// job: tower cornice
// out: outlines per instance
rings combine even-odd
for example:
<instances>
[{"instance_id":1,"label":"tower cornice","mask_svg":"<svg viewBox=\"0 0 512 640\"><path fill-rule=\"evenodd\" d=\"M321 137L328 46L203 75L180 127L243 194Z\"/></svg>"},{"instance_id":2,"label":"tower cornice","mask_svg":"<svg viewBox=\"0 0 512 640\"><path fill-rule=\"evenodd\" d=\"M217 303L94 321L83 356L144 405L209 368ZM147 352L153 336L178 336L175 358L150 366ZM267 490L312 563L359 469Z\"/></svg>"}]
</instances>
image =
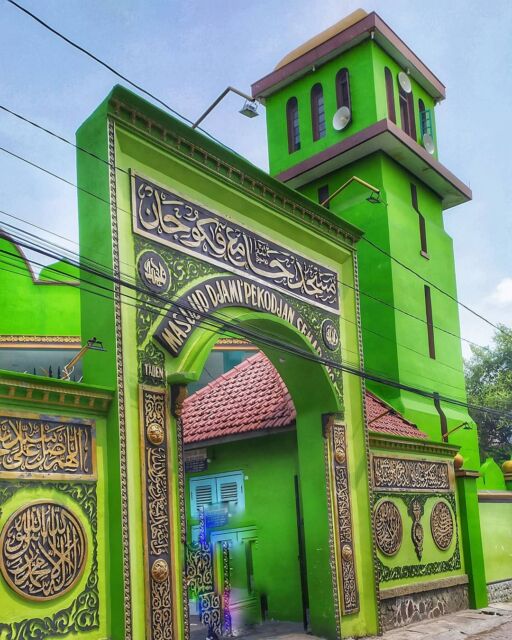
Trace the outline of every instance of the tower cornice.
<instances>
[{"instance_id":1,"label":"tower cornice","mask_svg":"<svg viewBox=\"0 0 512 640\"><path fill-rule=\"evenodd\" d=\"M383 119L368 127L289 168L275 177L296 189L317 178L379 151L383 152L405 168L441 197L444 210L473 199L471 189L458 178L399 127L388 119Z\"/></svg>"},{"instance_id":2,"label":"tower cornice","mask_svg":"<svg viewBox=\"0 0 512 640\"><path fill-rule=\"evenodd\" d=\"M287 63L279 66L273 71L256 82L252 86L252 94L254 98L263 101L269 96L307 73L334 58L343 52L371 38L394 59L403 69L407 69L412 77L437 101L444 100L446 93L445 86L435 75L390 27L382 19L378 14L372 12L355 23L333 35L331 30L326 31L326 39L322 40L321 35L311 40L312 48L308 48L307 42L304 46L304 52L299 54Z\"/></svg>"}]
</instances>

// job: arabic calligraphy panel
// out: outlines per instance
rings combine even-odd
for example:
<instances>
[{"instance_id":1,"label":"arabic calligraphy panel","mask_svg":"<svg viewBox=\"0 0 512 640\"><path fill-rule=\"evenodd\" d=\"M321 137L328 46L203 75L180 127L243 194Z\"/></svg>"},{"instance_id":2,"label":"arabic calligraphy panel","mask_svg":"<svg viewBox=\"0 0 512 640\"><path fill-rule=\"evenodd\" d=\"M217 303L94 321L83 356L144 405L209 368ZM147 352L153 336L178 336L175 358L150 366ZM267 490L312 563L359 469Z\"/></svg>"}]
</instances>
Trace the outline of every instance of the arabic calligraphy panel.
<instances>
[{"instance_id":1,"label":"arabic calligraphy panel","mask_svg":"<svg viewBox=\"0 0 512 640\"><path fill-rule=\"evenodd\" d=\"M35 600L49 600L59 597L74 587L79 580L84 569L87 555L87 538L81 523L69 509L53 501L38 501L24 506L11 515L4 527L0 539L0 548L1 558L0 569L8 585L21 596Z\"/></svg>"},{"instance_id":2,"label":"arabic calligraphy panel","mask_svg":"<svg viewBox=\"0 0 512 640\"><path fill-rule=\"evenodd\" d=\"M96 476L94 426L90 423L75 423L64 421L55 421L0 415L0 478L22 477L26 479L36 479L47 478L62 479L66 478L95 480Z\"/></svg>"},{"instance_id":3,"label":"arabic calligraphy panel","mask_svg":"<svg viewBox=\"0 0 512 640\"><path fill-rule=\"evenodd\" d=\"M281 246L173 193L137 175L133 175L133 196L134 232L188 254L197 256L226 270L245 275L277 288L325 309L337 311L339 307L338 282L336 272L295 253L289 251ZM161 279L161 273L156 264L147 264L153 278Z\"/></svg>"},{"instance_id":4,"label":"arabic calligraphy panel","mask_svg":"<svg viewBox=\"0 0 512 640\"><path fill-rule=\"evenodd\" d=\"M375 490L399 491L403 490L420 491L452 491L452 486L450 468L447 462L377 456L373 455L372 460L373 481Z\"/></svg>"}]
</instances>

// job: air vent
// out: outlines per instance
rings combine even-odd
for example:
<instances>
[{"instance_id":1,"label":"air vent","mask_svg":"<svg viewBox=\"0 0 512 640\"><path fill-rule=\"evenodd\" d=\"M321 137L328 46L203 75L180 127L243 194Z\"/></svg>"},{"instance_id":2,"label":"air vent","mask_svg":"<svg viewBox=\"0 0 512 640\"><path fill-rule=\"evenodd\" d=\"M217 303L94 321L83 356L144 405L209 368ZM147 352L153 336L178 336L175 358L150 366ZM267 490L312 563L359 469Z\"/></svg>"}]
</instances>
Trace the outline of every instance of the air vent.
<instances>
[{"instance_id":1,"label":"air vent","mask_svg":"<svg viewBox=\"0 0 512 640\"><path fill-rule=\"evenodd\" d=\"M220 484L220 498L221 502L228 502L237 501L238 497L238 486L237 482L228 482Z\"/></svg>"},{"instance_id":2,"label":"air vent","mask_svg":"<svg viewBox=\"0 0 512 640\"><path fill-rule=\"evenodd\" d=\"M212 503L212 485L202 485L196 487L196 503L197 507L208 505Z\"/></svg>"}]
</instances>

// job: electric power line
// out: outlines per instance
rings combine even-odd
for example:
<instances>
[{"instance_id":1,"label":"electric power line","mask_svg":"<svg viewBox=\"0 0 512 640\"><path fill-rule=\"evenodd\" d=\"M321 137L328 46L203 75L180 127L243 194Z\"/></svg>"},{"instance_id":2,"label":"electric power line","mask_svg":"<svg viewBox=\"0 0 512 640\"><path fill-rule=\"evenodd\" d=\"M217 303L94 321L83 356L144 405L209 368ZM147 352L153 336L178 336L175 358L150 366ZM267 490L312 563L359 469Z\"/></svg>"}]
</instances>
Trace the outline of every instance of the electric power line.
<instances>
[{"instance_id":1,"label":"electric power line","mask_svg":"<svg viewBox=\"0 0 512 640\"><path fill-rule=\"evenodd\" d=\"M12 151L0 146L0 150L8 155L17 159L70 186L110 206L110 201L88 190L81 187L75 183L16 153ZM397 307L360 289L356 289L360 294L370 298L384 305L425 324L428 324L426 320L407 311ZM448 330L433 323L434 328L440 331L474 346L481 348L485 348L469 340L454 332ZM117 211L124 213L131 217L132 213L124 208L117 206ZM355 287L340 280L337 280L340 285L356 290ZM120 170L128 173L123 169L118 169Z\"/></svg>"},{"instance_id":2,"label":"electric power line","mask_svg":"<svg viewBox=\"0 0 512 640\"><path fill-rule=\"evenodd\" d=\"M174 109L167 103L149 91L120 72L91 52L69 38L23 6L13 0L6 0L13 6L30 17L46 29L65 42L90 58L94 61L131 86L159 104L186 123L193 125L192 121ZM207 131L199 127L197 128L223 147L230 148L218 140Z\"/></svg>"},{"instance_id":3,"label":"electric power line","mask_svg":"<svg viewBox=\"0 0 512 640\"><path fill-rule=\"evenodd\" d=\"M127 288L169 305L176 307L182 312L195 314L230 332L241 335L257 343L262 343L270 347L286 352L303 359L322 364L329 368L336 369L349 374L381 384L413 393L432 400L436 397L443 402L475 411L512 419L512 413L504 412L494 409L477 405L441 395L412 386L403 384L368 372L352 366L341 364L328 358L310 352L290 344L278 340L271 336L258 335L228 320L220 320L210 313L204 312L173 300L167 299L160 295L146 290L114 276L108 277L103 274L95 273L93 269L82 265L82 269L93 275L102 277L119 286ZM52 258L63 260L62 256L54 255L35 246L20 245ZM107 289L110 294L112 289Z\"/></svg>"},{"instance_id":4,"label":"electric power line","mask_svg":"<svg viewBox=\"0 0 512 640\"><path fill-rule=\"evenodd\" d=\"M367 328L364 329L380 338L398 345L424 358L428 358L430 357L408 346L395 341L384 335ZM65 251L72 256L74 260L80 261L84 257L59 245L48 241L45 241L51 248ZM4 225L17 231L37 239L40 243L40 238L36 235L5 222ZM113 271L109 269L105 269L103 265L93 260L86 259L88 263L94 265L101 270L103 274L110 275ZM460 370L443 362L438 360L437 363L454 371L459 374L461 374ZM345 345L343 345L341 350L359 357L359 353L350 349ZM340 319L357 327L357 322L339 314ZM450 387L459 392L465 393L465 389L449 383L444 383L445 385ZM371 373L376 373L382 375L386 375L386 372L376 369L371 369ZM434 383L438 383L438 380L427 376L422 376L426 379ZM135 282L136 281L134 277L127 274L124 275L126 277ZM3 251L2 253L15 257L15 254ZM403 371L407 373L413 373L405 368ZM47 231L48 230L38 227L37 228ZM58 269L56 273L60 273ZM350 364L357 364L353 362Z\"/></svg>"},{"instance_id":5,"label":"electric power line","mask_svg":"<svg viewBox=\"0 0 512 640\"><path fill-rule=\"evenodd\" d=\"M97 56L73 41L69 38L21 5L13 0L6 0L12 5L30 17L46 29L76 49L83 53L121 79L152 99L175 115L189 124L193 125L193 122L175 110L162 100L112 67ZM407 270L412 273L444 295L487 324L505 335L510 335L508 330L494 323L483 316L464 303L458 300L457 298L426 278L404 263L387 252L364 236L361 238L377 250L385 255ZM239 156L237 152L230 148L203 129L198 127L198 129L211 138L217 143Z\"/></svg>"}]
</instances>

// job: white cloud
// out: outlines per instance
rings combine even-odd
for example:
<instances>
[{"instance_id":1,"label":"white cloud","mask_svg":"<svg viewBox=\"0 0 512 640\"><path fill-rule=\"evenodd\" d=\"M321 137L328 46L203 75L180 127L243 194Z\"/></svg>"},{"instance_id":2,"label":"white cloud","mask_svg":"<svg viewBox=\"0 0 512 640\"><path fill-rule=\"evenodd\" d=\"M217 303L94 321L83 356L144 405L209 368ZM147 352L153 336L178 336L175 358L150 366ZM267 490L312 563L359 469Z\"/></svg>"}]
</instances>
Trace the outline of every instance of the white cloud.
<instances>
[{"instance_id":1,"label":"white cloud","mask_svg":"<svg viewBox=\"0 0 512 640\"><path fill-rule=\"evenodd\" d=\"M500 307L506 307L512 304L512 277L505 277L499 282L490 296L489 300L495 304Z\"/></svg>"}]
</instances>

